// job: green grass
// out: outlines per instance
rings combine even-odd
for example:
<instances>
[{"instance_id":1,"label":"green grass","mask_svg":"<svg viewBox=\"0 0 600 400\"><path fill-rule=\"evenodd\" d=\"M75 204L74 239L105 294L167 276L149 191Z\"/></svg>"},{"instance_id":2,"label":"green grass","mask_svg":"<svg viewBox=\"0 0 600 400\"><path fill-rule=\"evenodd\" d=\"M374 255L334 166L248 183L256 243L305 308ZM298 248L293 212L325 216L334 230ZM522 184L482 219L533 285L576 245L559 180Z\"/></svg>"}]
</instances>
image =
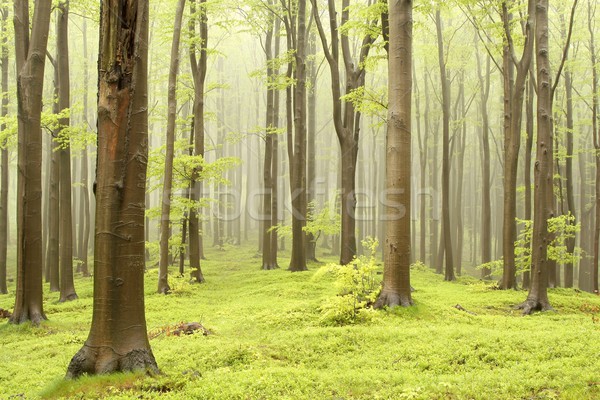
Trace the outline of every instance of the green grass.
<instances>
[{"instance_id":1,"label":"green grass","mask_svg":"<svg viewBox=\"0 0 600 400\"><path fill-rule=\"evenodd\" d=\"M550 290L550 301L558 311L525 317L511 307L526 299L525 291L498 291L472 278L463 278L453 283L442 282L442 277L417 267L412 274L416 307L369 313L368 323L344 326L324 326L319 306L336 294L333 282L328 276L317 279L313 277L319 265L311 264L309 272L291 273L285 270L261 271L253 247L228 247L226 251L209 250L203 269L208 283L197 286L188 284L187 279L171 276L172 295L156 295L156 270L152 269L146 274L146 296L147 320L153 351L163 375L151 377L132 374L91 377L70 381L62 380L69 361L86 338L91 320L92 300L91 278L76 278L76 285L80 300L60 305L57 293L46 293L45 309L49 320L37 328L0 323L0 398L86 398L247 399L600 399L600 298L573 290L561 289ZM164 330L182 321L199 322L212 331L212 335L169 336ZM0 296L0 308L12 309L14 298L12 294ZM477 316L453 308L457 303ZM280 262L284 266L288 259L281 257Z\"/></svg>"}]
</instances>

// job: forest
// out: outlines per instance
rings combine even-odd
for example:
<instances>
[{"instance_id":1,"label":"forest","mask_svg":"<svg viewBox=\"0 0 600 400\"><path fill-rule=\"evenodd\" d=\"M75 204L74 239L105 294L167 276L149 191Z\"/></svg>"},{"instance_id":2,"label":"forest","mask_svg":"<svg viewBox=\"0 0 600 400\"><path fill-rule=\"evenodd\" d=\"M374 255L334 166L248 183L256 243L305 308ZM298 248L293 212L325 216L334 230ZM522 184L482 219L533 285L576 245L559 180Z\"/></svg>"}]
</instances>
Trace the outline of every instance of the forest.
<instances>
[{"instance_id":1,"label":"forest","mask_svg":"<svg viewBox=\"0 0 600 400\"><path fill-rule=\"evenodd\" d=\"M245 0L0 0L0 399L135 399L600 399L600 307L598 267L600 260L600 56L600 6L596 0Z\"/></svg>"}]
</instances>

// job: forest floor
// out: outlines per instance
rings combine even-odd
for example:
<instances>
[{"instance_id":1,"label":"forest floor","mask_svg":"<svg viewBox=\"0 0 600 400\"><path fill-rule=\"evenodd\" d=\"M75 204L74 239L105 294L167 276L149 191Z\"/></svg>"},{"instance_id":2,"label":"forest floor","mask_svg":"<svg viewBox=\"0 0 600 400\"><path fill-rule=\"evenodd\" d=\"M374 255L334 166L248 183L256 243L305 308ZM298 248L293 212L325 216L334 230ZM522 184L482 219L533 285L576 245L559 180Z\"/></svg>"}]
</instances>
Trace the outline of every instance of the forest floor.
<instances>
[{"instance_id":1,"label":"forest floor","mask_svg":"<svg viewBox=\"0 0 600 400\"><path fill-rule=\"evenodd\" d=\"M173 291L167 296L156 294L157 270L150 268L146 275L146 313L151 346L163 375L151 377L132 374L82 378L74 381L63 381L69 361L87 337L92 313L92 278L77 277L75 283L80 300L58 304L58 294L45 291L45 309L48 321L36 328L27 325L15 326L0 320L0 399L22 398L127 399L132 398L203 399L600 399L600 297L570 289L550 289L550 300L556 311L524 317L512 307L526 299L526 291L498 291L492 285L466 276L450 284L423 266L414 268L412 276L414 307L389 311L370 311L357 323L335 327L323 315L321 306L337 295L332 276L315 273L321 265L311 264L308 272L292 273L285 270L261 271L254 247L227 247L226 252L207 248L207 260L201 264L207 283L194 286L173 271L170 280ZM181 322L200 322L212 334L175 335L174 331ZM0 296L0 308L12 310L14 297L13 293ZM282 267L287 264L285 252L280 259Z\"/></svg>"}]
</instances>

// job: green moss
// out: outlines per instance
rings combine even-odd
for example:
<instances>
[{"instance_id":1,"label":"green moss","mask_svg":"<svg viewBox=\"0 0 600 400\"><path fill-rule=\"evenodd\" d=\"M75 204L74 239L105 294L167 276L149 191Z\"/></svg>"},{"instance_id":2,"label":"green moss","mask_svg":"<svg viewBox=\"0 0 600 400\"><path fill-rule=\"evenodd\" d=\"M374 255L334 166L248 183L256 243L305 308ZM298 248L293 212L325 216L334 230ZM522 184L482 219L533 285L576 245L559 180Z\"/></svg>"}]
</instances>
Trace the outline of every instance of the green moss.
<instances>
[{"instance_id":1,"label":"green moss","mask_svg":"<svg viewBox=\"0 0 600 400\"><path fill-rule=\"evenodd\" d=\"M492 285L469 277L450 283L423 267L414 268L412 278L414 307L375 312L367 322L346 326L323 326L321 308L325 301L337 295L331 276L313 277L319 265L313 264L307 273L291 273L285 270L263 271L252 247L229 247L226 252L208 249L208 259L202 266L207 282L201 285L191 285L173 269L170 281L173 293L167 296L156 294L157 274L155 268L146 272L146 300L148 329L152 333L151 346L163 375L155 377L128 374L84 378L73 381L63 381L69 360L81 346L88 333L92 309L92 279L76 277L76 285L81 300L58 304L56 293L45 293L45 308L49 320L38 328L0 323L0 399L22 394L26 398L66 398L149 399L159 397L169 399L309 399L334 398L357 399L554 399L591 399L600 397L600 364L596 361L600 350L600 297L569 289L552 289L549 294L551 303L558 311L525 317L512 307L525 299L526 291L495 291ZM171 336L168 329L181 321L201 323L213 333ZM11 309L15 298L13 294L0 295L0 308ZM455 308L456 303L477 315L470 314ZM319 255L325 263L336 260ZM287 265L284 253L279 265Z\"/></svg>"}]
</instances>

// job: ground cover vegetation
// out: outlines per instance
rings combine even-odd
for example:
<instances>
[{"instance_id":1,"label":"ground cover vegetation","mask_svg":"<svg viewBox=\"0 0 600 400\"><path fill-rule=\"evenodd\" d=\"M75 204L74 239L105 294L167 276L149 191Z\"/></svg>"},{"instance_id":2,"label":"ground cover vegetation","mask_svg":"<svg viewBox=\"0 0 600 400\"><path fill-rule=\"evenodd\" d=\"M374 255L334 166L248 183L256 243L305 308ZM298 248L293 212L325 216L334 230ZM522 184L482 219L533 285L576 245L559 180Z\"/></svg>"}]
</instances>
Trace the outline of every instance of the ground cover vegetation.
<instances>
[{"instance_id":1,"label":"ground cover vegetation","mask_svg":"<svg viewBox=\"0 0 600 400\"><path fill-rule=\"evenodd\" d=\"M0 0L0 320L0 377L0 398L394 398L600 398L598 359L600 232L600 70L596 44L600 15L596 0L463 0L416 2L409 0L159 0Z\"/></svg>"},{"instance_id":2,"label":"ground cover vegetation","mask_svg":"<svg viewBox=\"0 0 600 400\"><path fill-rule=\"evenodd\" d=\"M332 398L363 399L391 398L400 399L496 398L511 399L590 399L600 397L600 365L596 362L600 349L600 300L597 296L572 289L550 289L549 296L556 310L524 318L514 306L522 301L523 291L498 291L494 283L466 277L450 283L420 264L411 267L414 307L381 311L367 310L364 318L358 321L328 319L322 305L340 295L335 276L318 272L320 264L309 264L309 272L293 273L280 269L267 272L256 268L255 250L247 246L239 247L227 246L226 252L208 248L203 269L207 282L201 286L192 285L173 270L171 281L172 294L165 297L154 290L158 277L155 268L146 272L146 315L150 342L163 375L153 376L130 374L103 375L66 381L62 379L70 359L86 338L91 318L92 300L91 278L76 277L79 300L59 304L50 292L45 292L47 322L37 328L27 325L0 324L0 398L144 398L277 399L309 399ZM199 330L189 335L176 332L181 322L198 322L210 332ZM0 295L0 308L10 308L14 299L9 295ZM331 256L319 256L325 261L335 262Z\"/></svg>"}]
</instances>

